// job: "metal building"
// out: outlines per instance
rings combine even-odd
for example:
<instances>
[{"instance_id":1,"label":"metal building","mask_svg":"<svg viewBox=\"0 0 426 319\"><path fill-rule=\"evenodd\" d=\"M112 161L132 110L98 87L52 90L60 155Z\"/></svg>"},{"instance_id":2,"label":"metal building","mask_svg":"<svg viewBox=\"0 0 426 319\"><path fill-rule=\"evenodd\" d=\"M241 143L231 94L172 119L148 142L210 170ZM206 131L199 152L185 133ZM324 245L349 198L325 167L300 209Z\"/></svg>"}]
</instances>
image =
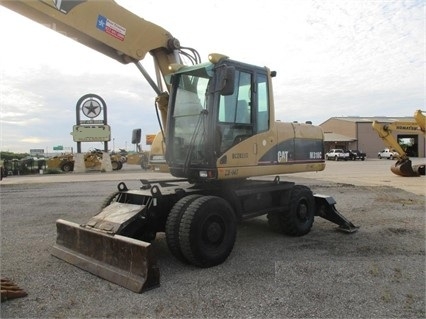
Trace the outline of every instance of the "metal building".
<instances>
[{"instance_id":1,"label":"metal building","mask_svg":"<svg viewBox=\"0 0 426 319\"><path fill-rule=\"evenodd\" d=\"M413 117L333 117L320 124L324 132L325 138L325 152L332 148L357 149L366 153L368 158L376 158L379 151L387 147L372 127L373 121L377 121L382 124L388 124L395 121L413 121ZM407 154L411 157L425 157L425 152L426 140L424 135L420 130L418 134L409 134L398 132L392 133L400 145L407 149Z\"/></svg>"}]
</instances>

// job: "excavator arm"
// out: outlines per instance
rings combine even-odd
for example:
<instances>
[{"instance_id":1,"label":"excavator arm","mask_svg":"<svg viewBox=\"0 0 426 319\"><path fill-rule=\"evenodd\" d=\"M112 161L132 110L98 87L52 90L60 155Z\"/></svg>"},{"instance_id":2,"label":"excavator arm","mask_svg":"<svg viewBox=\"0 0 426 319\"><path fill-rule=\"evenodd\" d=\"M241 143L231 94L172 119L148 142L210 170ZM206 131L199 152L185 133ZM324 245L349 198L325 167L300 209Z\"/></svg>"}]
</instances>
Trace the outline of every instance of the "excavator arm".
<instances>
[{"instance_id":1,"label":"excavator arm","mask_svg":"<svg viewBox=\"0 0 426 319\"><path fill-rule=\"evenodd\" d=\"M416 110L413 121L398 121L383 125L376 121L373 121L372 126L387 146L395 150L399 155L399 159L391 168L391 170L394 174L402 176L415 176L424 175L425 165L421 165L413 167L411 161L406 153L399 144L397 140L393 135L392 132L410 133L418 133L420 130L425 135L425 114L420 110Z\"/></svg>"}]
</instances>

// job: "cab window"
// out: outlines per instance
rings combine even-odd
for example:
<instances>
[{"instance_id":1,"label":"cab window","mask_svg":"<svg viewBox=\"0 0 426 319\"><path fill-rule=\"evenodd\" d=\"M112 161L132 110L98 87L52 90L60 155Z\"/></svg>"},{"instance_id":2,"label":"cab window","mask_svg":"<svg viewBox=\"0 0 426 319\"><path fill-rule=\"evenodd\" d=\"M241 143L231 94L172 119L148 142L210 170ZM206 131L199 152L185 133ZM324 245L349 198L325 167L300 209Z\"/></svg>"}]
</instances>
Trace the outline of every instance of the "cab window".
<instances>
[{"instance_id":1,"label":"cab window","mask_svg":"<svg viewBox=\"0 0 426 319\"><path fill-rule=\"evenodd\" d=\"M218 116L218 128L220 131L220 152L222 153L234 145L253 135L252 96L252 75L253 74L241 71L236 71L235 82L235 90L233 95L225 96L221 96L220 100Z\"/></svg>"}]
</instances>

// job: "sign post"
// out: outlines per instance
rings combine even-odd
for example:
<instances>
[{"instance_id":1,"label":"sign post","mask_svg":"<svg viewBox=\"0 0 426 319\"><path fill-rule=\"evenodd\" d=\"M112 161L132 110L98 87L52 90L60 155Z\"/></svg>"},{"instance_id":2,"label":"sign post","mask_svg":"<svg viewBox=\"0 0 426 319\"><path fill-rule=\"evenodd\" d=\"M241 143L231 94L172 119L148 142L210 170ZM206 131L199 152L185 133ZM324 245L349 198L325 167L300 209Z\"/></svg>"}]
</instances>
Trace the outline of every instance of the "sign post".
<instances>
[{"instance_id":1,"label":"sign post","mask_svg":"<svg viewBox=\"0 0 426 319\"><path fill-rule=\"evenodd\" d=\"M108 153L108 143L111 139L111 129L107 122L107 107L105 101L99 96L95 94L86 94L79 99L76 105L76 125L73 126L73 130L71 133L75 142L77 142L77 153L81 153L81 142L104 142L104 151ZM102 113L103 117L103 120L94 119ZM81 120L81 112L87 119Z\"/></svg>"}]
</instances>

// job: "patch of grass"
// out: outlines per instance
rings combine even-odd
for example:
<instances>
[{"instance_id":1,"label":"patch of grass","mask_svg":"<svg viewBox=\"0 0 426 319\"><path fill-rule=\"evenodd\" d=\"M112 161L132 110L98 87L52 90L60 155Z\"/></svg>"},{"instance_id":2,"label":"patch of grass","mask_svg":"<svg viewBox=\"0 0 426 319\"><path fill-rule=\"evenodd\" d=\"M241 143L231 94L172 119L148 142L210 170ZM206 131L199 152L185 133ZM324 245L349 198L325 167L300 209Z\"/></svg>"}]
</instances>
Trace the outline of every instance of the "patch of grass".
<instances>
[{"instance_id":1,"label":"patch of grass","mask_svg":"<svg viewBox=\"0 0 426 319\"><path fill-rule=\"evenodd\" d=\"M401 282L403 276L402 275L402 270L399 268L395 268L394 271L393 281L396 282Z\"/></svg>"},{"instance_id":2,"label":"patch of grass","mask_svg":"<svg viewBox=\"0 0 426 319\"><path fill-rule=\"evenodd\" d=\"M379 272L379 268L377 264L372 264L370 269L369 272L373 277L375 277L379 276L380 270Z\"/></svg>"},{"instance_id":3,"label":"patch of grass","mask_svg":"<svg viewBox=\"0 0 426 319\"><path fill-rule=\"evenodd\" d=\"M405 308L407 309L411 309L413 304L414 304L415 300L414 296L412 294L408 294L404 297L406 297L405 304Z\"/></svg>"},{"instance_id":4,"label":"patch of grass","mask_svg":"<svg viewBox=\"0 0 426 319\"><path fill-rule=\"evenodd\" d=\"M386 291L383 291L381 298L385 303L390 303L392 300L392 295L390 291L388 290L384 290Z\"/></svg>"}]
</instances>

